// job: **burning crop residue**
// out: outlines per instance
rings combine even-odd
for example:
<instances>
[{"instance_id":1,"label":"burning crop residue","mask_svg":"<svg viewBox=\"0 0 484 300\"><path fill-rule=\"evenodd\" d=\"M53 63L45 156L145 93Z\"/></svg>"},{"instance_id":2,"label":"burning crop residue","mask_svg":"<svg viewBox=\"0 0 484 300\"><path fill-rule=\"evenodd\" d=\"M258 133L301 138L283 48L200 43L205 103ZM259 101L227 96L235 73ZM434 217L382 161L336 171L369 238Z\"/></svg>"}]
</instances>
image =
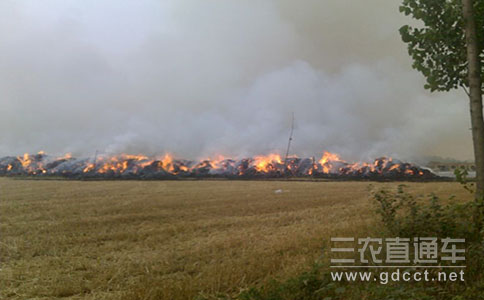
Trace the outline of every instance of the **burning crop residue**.
<instances>
[{"instance_id":1,"label":"burning crop residue","mask_svg":"<svg viewBox=\"0 0 484 300\"><path fill-rule=\"evenodd\" d=\"M337 154L325 152L320 159L308 158L290 157L286 160L277 154L262 155L250 158L232 159L221 156L196 161L173 158L169 153L159 157L149 157L142 155L133 155L123 154L108 156L96 156L92 158L75 158L68 154L61 157L54 157L41 152L33 155L11 156L0 158L0 175L5 176L25 175L32 176L60 176L69 178L142 179L163 179L216 177L233 178L275 178L287 176L353 179L373 179L377 180L386 179L398 180L431 179L438 177L428 170L415 165L384 157L376 159L370 163L361 162L351 163L342 160Z\"/></svg>"}]
</instances>

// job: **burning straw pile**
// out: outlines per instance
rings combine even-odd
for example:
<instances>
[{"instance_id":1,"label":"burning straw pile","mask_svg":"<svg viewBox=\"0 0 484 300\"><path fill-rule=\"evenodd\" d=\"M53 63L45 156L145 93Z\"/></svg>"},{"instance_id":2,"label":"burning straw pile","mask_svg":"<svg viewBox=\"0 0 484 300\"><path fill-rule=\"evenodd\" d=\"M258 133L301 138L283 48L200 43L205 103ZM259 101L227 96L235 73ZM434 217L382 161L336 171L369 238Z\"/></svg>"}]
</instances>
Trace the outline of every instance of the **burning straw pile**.
<instances>
[{"instance_id":1,"label":"burning straw pile","mask_svg":"<svg viewBox=\"0 0 484 300\"><path fill-rule=\"evenodd\" d=\"M296 177L305 177L347 179L398 180L425 180L439 178L434 174L426 169L394 159L384 157L376 159L371 163L349 163L340 159L336 154L325 152L321 159L290 157L285 160L281 159L281 155L273 154L265 156L256 156L251 158L235 159L221 157L196 161L180 159L175 159L167 154L161 157L150 158L146 156L122 154L110 156L97 156L93 158L75 158L68 154L62 157L53 157L41 152L35 155L11 156L0 158L0 176L59 176L76 179L167 179L190 178L225 178L238 179Z\"/></svg>"}]
</instances>

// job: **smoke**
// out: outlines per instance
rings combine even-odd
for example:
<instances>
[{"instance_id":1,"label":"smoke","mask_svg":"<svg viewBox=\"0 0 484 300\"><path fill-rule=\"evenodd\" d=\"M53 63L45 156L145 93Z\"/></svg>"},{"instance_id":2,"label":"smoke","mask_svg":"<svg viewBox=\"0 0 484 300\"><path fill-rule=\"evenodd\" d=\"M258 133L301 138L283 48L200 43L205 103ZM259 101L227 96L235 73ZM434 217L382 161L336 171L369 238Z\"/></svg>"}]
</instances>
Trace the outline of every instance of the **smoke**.
<instances>
[{"instance_id":1,"label":"smoke","mask_svg":"<svg viewBox=\"0 0 484 300\"><path fill-rule=\"evenodd\" d=\"M432 155L469 159L472 155L467 104L464 93L456 92L431 95L422 89L424 80L414 69L396 30L408 20L398 14L398 2L373 0L361 2L336 0L314 1L154 1L90 1L13 1L7 0L0 4L0 156L43 150L52 153L72 152L76 155L93 155L94 151L157 154L170 152L180 157L195 158L217 154L241 156L285 150L293 112L296 119L292 152L302 156L320 155L323 150L338 152L346 159L366 159L386 155L407 159L417 159Z\"/></svg>"}]
</instances>

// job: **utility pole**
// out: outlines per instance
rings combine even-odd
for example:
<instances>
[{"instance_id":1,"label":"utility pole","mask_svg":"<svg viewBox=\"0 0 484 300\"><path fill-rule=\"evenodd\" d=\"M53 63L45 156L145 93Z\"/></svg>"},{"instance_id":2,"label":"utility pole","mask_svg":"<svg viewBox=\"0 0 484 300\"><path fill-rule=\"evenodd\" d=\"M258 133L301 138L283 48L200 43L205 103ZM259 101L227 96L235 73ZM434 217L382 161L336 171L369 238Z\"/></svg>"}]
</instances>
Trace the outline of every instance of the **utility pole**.
<instances>
[{"instance_id":1,"label":"utility pole","mask_svg":"<svg viewBox=\"0 0 484 300\"><path fill-rule=\"evenodd\" d=\"M287 165L288 157L290 149L290 147L293 135L294 127L294 113L293 111L292 116L291 125L290 134L289 136L287 148L285 156L284 165L284 174L286 174L287 170Z\"/></svg>"},{"instance_id":2,"label":"utility pole","mask_svg":"<svg viewBox=\"0 0 484 300\"><path fill-rule=\"evenodd\" d=\"M98 150L96 150L95 153L93 160L93 167L94 165L93 169L95 170L97 166L96 167L97 162Z\"/></svg>"}]
</instances>

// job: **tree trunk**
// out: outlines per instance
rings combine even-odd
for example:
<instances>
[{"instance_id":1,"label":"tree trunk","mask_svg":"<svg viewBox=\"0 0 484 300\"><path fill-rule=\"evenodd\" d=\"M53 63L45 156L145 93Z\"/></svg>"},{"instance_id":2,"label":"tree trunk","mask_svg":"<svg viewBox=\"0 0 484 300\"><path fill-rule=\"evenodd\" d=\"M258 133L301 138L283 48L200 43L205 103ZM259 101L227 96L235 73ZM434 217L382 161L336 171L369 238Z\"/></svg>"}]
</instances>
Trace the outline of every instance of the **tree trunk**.
<instances>
[{"instance_id":1,"label":"tree trunk","mask_svg":"<svg viewBox=\"0 0 484 300\"><path fill-rule=\"evenodd\" d=\"M462 0L463 6L463 14L465 22L465 31L467 48L468 68L469 91L472 132L476 169L476 198L484 197L484 122L483 115L482 92L482 83L481 72L476 32L476 21L475 23L473 0Z\"/></svg>"}]
</instances>

